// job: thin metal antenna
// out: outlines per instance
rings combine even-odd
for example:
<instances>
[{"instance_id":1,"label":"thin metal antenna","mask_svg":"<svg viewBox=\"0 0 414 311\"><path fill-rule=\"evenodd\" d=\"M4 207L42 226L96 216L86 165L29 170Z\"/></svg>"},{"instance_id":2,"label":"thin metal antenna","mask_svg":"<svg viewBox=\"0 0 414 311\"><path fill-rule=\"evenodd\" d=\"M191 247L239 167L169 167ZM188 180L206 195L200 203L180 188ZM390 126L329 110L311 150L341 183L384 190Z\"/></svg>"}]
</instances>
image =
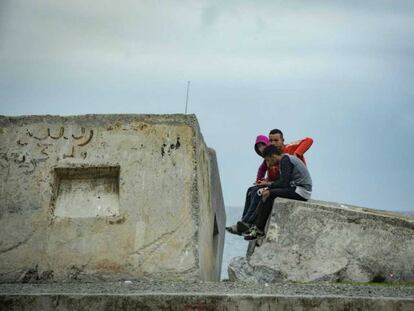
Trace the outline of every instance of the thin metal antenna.
<instances>
[{"instance_id":1,"label":"thin metal antenna","mask_svg":"<svg viewBox=\"0 0 414 311\"><path fill-rule=\"evenodd\" d=\"M186 103L185 110L185 114L187 114L187 110L188 106L189 95L190 81L187 81L187 88Z\"/></svg>"}]
</instances>

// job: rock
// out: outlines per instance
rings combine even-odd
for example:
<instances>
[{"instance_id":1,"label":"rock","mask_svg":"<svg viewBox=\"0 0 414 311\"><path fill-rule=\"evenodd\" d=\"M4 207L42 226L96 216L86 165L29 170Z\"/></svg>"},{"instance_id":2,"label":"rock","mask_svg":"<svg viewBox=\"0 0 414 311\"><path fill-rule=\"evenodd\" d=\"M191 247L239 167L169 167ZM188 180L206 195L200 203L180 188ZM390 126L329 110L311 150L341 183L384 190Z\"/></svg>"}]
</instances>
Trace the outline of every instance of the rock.
<instances>
[{"instance_id":1,"label":"rock","mask_svg":"<svg viewBox=\"0 0 414 311\"><path fill-rule=\"evenodd\" d=\"M26 270L22 273L18 280L18 282L23 283L27 283L37 281L38 277L38 267L36 266L35 268Z\"/></svg>"},{"instance_id":2,"label":"rock","mask_svg":"<svg viewBox=\"0 0 414 311\"><path fill-rule=\"evenodd\" d=\"M20 276L17 280L17 282L22 283L29 283L40 282L49 281L53 279L53 271L49 270L45 271L39 271L38 268L37 264L34 268L28 269L23 271Z\"/></svg>"},{"instance_id":3,"label":"rock","mask_svg":"<svg viewBox=\"0 0 414 311\"><path fill-rule=\"evenodd\" d=\"M228 269L229 280L242 280L246 282L256 282L260 281L262 284L271 283L275 283L283 280L287 277L280 271L275 271L265 266L254 266L250 265L248 259L245 257L235 257L230 263Z\"/></svg>"},{"instance_id":4,"label":"rock","mask_svg":"<svg viewBox=\"0 0 414 311\"><path fill-rule=\"evenodd\" d=\"M234 281L263 282L297 281L301 282L316 281L324 281L339 282L346 281L359 282L412 281L414 276L414 218L394 213L327 202L316 201L304 202L282 199L277 199L274 204L272 213L268 225L266 237L260 247L255 247L251 256L245 258L237 257L232 260L229 266L229 278Z\"/></svg>"},{"instance_id":5,"label":"rock","mask_svg":"<svg viewBox=\"0 0 414 311\"><path fill-rule=\"evenodd\" d=\"M228 272L229 280L231 281L238 280L242 280L246 282L256 282L257 279L254 277L253 273L253 269L248 262L247 258L238 256L240 257L233 257L228 267Z\"/></svg>"}]
</instances>

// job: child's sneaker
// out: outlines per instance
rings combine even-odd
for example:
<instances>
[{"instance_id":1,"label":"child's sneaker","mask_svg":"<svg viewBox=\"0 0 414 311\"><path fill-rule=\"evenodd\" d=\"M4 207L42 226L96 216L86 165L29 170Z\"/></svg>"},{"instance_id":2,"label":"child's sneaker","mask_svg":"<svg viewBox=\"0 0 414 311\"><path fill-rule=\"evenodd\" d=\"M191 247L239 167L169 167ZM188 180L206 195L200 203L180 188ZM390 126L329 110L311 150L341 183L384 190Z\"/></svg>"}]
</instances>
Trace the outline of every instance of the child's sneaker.
<instances>
[{"instance_id":1,"label":"child's sneaker","mask_svg":"<svg viewBox=\"0 0 414 311\"><path fill-rule=\"evenodd\" d=\"M238 221L237 224L237 231L242 234L247 232L250 229L251 225L247 223L240 221Z\"/></svg>"},{"instance_id":2,"label":"child's sneaker","mask_svg":"<svg viewBox=\"0 0 414 311\"><path fill-rule=\"evenodd\" d=\"M264 232L260 230L255 226L252 226L247 232L243 234L245 240L256 240L256 239L264 237Z\"/></svg>"},{"instance_id":3,"label":"child's sneaker","mask_svg":"<svg viewBox=\"0 0 414 311\"><path fill-rule=\"evenodd\" d=\"M229 233L233 234L242 235L242 233L238 231L237 226L238 225L231 225L233 226L229 226L225 228Z\"/></svg>"}]
</instances>

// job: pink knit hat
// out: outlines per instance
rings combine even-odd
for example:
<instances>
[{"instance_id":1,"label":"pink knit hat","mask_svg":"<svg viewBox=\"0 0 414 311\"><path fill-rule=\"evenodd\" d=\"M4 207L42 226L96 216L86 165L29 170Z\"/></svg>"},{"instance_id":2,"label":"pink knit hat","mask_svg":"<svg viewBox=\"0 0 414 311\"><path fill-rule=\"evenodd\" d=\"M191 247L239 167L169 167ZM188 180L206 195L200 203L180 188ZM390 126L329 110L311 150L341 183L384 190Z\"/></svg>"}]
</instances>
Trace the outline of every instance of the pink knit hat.
<instances>
[{"instance_id":1,"label":"pink knit hat","mask_svg":"<svg viewBox=\"0 0 414 311\"><path fill-rule=\"evenodd\" d=\"M263 135L259 135L256 137L256 141L254 147L254 148L256 152L259 156L262 156L262 154L257 148L259 143L264 143L262 144L268 145L270 142L267 136Z\"/></svg>"}]
</instances>

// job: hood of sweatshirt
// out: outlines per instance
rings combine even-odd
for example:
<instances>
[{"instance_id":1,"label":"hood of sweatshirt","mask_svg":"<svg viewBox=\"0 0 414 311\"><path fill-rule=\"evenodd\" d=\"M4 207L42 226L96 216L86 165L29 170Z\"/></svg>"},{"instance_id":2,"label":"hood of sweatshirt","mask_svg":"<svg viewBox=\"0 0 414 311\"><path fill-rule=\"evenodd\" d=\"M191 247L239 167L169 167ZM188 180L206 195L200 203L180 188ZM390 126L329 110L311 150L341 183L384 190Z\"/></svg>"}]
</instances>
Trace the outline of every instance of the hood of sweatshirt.
<instances>
[{"instance_id":1,"label":"hood of sweatshirt","mask_svg":"<svg viewBox=\"0 0 414 311\"><path fill-rule=\"evenodd\" d=\"M256 152L259 156L263 157L262 153L259 151L258 146L259 143L264 143L262 144L268 145L270 142L267 136L263 135L259 135L256 137L256 141L254 147L254 148Z\"/></svg>"}]
</instances>

